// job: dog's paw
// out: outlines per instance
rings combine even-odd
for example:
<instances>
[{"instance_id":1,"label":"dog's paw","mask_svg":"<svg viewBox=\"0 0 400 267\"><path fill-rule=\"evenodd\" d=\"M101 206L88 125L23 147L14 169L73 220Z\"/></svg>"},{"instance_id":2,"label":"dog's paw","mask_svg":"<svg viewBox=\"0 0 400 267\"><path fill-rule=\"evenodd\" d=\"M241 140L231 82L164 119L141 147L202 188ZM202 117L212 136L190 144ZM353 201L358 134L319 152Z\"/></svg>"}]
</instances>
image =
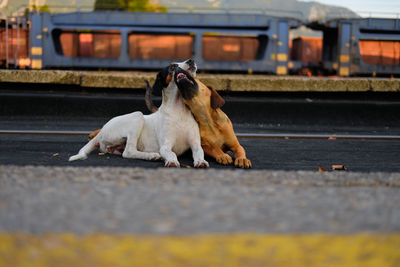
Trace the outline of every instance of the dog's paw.
<instances>
[{"instance_id":1,"label":"dog's paw","mask_svg":"<svg viewBox=\"0 0 400 267\"><path fill-rule=\"evenodd\" d=\"M231 156L225 153L217 157L216 158L217 163L224 165L227 165L232 164L233 161Z\"/></svg>"},{"instance_id":2,"label":"dog's paw","mask_svg":"<svg viewBox=\"0 0 400 267\"><path fill-rule=\"evenodd\" d=\"M152 161L157 161L161 159L161 157L159 153L148 153L150 154L149 156L149 160Z\"/></svg>"},{"instance_id":3,"label":"dog's paw","mask_svg":"<svg viewBox=\"0 0 400 267\"><path fill-rule=\"evenodd\" d=\"M234 163L235 167L242 168L251 168L252 166L251 161L249 159L245 158L237 158Z\"/></svg>"},{"instance_id":4,"label":"dog's paw","mask_svg":"<svg viewBox=\"0 0 400 267\"><path fill-rule=\"evenodd\" d=\"M180 168L180 163L178 161L172 160L170 161L166 161L164 167L171 167Z\"/></svg>"},{"instance_id":5,"label":"dog's paw","mask_svg":"<svg viewBox=\"0 0 400 267\"><path fill-rule=\"evenodd\" d=\"M200 160L202 161L194 161L194 167L197 168L207 168L209 167L209 163L205 160Z\"/></svg>"}]
</instances>

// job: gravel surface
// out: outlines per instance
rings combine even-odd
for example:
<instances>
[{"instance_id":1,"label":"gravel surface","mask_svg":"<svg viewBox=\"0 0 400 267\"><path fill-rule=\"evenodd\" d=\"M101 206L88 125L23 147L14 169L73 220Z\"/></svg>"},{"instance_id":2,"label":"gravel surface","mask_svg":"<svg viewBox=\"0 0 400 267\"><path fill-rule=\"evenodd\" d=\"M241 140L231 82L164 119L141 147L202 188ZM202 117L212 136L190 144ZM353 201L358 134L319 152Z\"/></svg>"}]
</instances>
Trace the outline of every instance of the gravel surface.
<instances>
[{"instance_id":1,"label":"gravel surface","mask_svg":"<svg viewBox=\"0 0 400 267\"><path fill-rule=\"evenodd\" d=\"M226 232L267 232L290 233L331 232L340 233L363 232L393 232L400 231L400 173L359 173L337 172L322 173L301 171L297 172L269 171L169 169L117 168L102 167L92 168L62 167L0 166L0 231L19 231L32 233L59 232L89 233L91 232L176 234Z\"/></svg>"}]
</instances>

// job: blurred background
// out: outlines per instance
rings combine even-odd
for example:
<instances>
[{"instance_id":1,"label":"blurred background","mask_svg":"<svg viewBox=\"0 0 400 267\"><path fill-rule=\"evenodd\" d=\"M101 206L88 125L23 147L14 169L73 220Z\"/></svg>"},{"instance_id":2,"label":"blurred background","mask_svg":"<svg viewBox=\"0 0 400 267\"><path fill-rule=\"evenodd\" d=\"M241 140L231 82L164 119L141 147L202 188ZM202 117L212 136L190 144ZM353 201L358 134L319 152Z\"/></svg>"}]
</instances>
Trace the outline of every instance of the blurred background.
<instances>
[{"instance_id":1,"label":"blurred background","mask_svg":"<svg viewBox=\"0 0 400 267\"><path fill-rule=\"evenodd\" d=\"M342 0L299 1L292 0L0 0L0 171L0 266L329 266L400 266L400 94L400 25L400 0ZM163 163L121 158L116 155L92 153L87 160L71 163L67 160L87 142L87 135L107 122L110 118L136 110L149 114L144 102L145 80L154 81L156 71L172 62L190 58L196 60L203 83L219 91L226 101L223 110L234 124L235 132L252 163L252 171L235 170L233 166L222 166L207 156L211 169L205 171L190 169L193 162L191 152L180 156L181 170L164 170Z\"/></svg>"},{"instance_id":2,"label":"blurred background","mask_svg":"<svg viewBox=\"0 0 400 267\"><path fill-rule=\"evenodd\" d=\"M235 0L202 0L198 1L168 0L12 0L1 0L0 43L0 68L57 69L100 69L155 70L173 60L181 60L194 57L201 72L225 72L315 75L360 76L380 76L392 77L400 75L400 30L399 26L400 4L395 0L379 1L343 1L251 0L246 2Z\"/></svg>"}]
</instances>

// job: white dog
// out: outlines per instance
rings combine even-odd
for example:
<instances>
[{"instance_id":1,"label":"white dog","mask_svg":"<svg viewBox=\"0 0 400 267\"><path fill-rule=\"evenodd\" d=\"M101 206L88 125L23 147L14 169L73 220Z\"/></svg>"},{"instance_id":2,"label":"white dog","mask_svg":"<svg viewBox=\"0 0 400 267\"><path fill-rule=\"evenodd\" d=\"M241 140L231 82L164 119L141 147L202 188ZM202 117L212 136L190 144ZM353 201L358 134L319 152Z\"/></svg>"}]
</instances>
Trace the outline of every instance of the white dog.
<instances>
[{"instance_id":1,"label":"white dog","mask_svg":"<svg viewBox=\"0 0 400 267\"><path fill-rule=\"evenodd\" d=\"M176 155L180 155L191 147L194 163L194 167L200 168L209 167L208 162L204 160L204 153L201 146L200 135L198 125L191 112L184 104L182 97L192 97L196 94L198 89L197 84L191 76L195 76L197 68L193 60L188 60L180 63L173 63L168 67L159 72L153 86L153 90L156 94L162 92L162 103L157 112L149 115L144 115L139 111L116 117L112 119L104 125L97 135L84 146L80 150L78 154L70 157L69 161L82 159L86 159L88 154L97 147L103 152L119 154L123 148L122 157L127 158L150 160L157 160L161 157L164 159L166 167L181 167ZM181 70L186 71L191 75L185 75ZM187 93L181 93L187 91Z\"/></svg>"}]
</instances>

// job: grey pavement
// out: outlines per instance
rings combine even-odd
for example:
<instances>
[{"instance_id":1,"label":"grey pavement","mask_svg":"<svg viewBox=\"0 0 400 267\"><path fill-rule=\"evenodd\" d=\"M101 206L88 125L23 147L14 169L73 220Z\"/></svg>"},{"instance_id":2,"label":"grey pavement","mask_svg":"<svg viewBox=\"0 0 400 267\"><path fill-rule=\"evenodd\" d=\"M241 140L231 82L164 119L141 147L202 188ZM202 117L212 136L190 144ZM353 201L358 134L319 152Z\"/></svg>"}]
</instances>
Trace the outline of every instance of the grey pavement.
<instances>
[{"instance_id":1,"label":"grey pavement","mask_svg":"<svg viewBox=\"0 0 400 267\"><path fill-rule=\"evenodd\" d=\"M93 232L183 234L222 232L334 233L373 232L400 232L400 142L396 140L369 140L259 139L241 138L240 140L253 164L253 170L242 170L218 165L210 159L211 168L207 170L193 170L190 153L179 157L184 169L163 169L162 163L123 159L117 156L91 154L87 160L70 163L66 160L86 143L86 136L20 135L0 134L0 231L37 233L52 232L88 233ZM228 92L225 96L226 104L223 109L230 117L237 132L248 133L307 133L400 135L400 101L397 93L345 93L321 94L315 93L255 94L248 96ZM0 92L0 130L70 130L89 131L98 128L111 117L136 110L145 111L143 95L113 90L113 92L56 85L50 82L46 86L35 84L30 86L10 84ZM320 173L316 172L321 164L328 171L333 163L347 166L347 171ZM367 90L375 82L395 84L388 80L378 81L367 80ZM256 76L251 82L261 83ZM328 80L336 84L342 81Z\"/></svg>"},{"instance_id":2,"label":"grey pavement","mask_svg":"<svg viewBox=\"0 0 400 267\"><path fill-rule=\"evenodd\" d=\"M387 173L332 173L267 171L170 169L112 168L30 167L0 166L0 231L39 233L50 232L66 232L81 233L100 232L125 233L188 234L222 232L314 233L321 232L343 233L362 232L400 232L400 175Z\"/></svg>"}]
</instances>

